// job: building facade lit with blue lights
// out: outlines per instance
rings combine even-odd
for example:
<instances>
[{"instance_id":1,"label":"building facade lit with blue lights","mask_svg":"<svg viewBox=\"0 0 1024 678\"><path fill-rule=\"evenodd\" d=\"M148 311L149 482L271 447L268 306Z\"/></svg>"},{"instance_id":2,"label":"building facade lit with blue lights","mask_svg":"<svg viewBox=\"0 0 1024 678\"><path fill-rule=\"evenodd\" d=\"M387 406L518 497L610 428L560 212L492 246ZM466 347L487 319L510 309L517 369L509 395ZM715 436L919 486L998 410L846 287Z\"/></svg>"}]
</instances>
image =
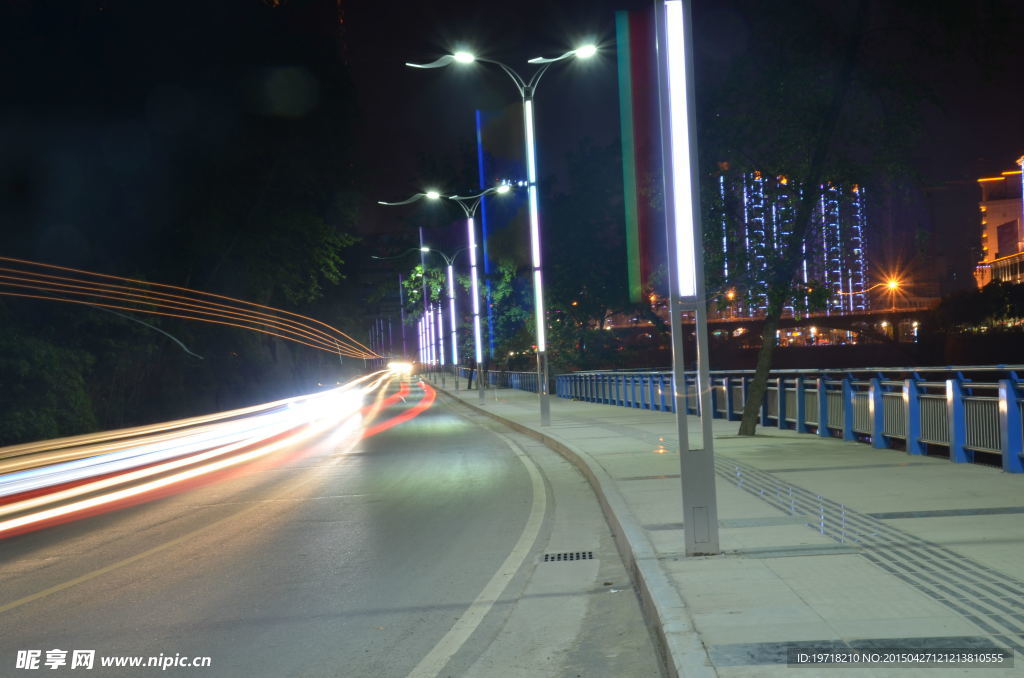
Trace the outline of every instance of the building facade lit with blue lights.
<instances>
[{"instance_id":1,"label":"building facade lit with blue lights","mask_svg":"<svg viewBox=\"0 0 1024 678\"><path fill-rule=\"evenodd\" d=\"M763 314L767 306L766 283L768 268L781 251L792 229L803 188L784 176L770 177L758 172L744 173L728 171L727 165L718 176L710 218L705 227L716 251L707 252L706 266L715 268L730 301L729 315L753 317ZM829 291L825 309L810 309L810 298L798 299L784 310L788 314L805 315L810 312L832 314L859 313L868 310L867 279L865 190L859 185L840 186L829 183L818 187L815 206L796 278L805 290L820 286Z\"/></svg>"}]
</instances>

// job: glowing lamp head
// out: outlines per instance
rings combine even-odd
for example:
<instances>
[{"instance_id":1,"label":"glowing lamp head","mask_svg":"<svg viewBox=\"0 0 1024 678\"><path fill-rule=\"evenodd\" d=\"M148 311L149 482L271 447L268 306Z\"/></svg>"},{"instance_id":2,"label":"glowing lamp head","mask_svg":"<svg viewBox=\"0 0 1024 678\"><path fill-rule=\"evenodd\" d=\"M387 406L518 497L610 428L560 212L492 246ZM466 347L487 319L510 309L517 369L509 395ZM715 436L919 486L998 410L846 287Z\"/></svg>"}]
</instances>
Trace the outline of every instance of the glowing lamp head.
<instances>
[{"instance_id":1,"label":"glowing lamp head","mask_svg":"<svg viewBox=\"0 0 1024 678\"><path fill-rule=\"evenodd\" d=\"M899 281L895 279L891 279L886 284L888 289L893 290L897 289L900 285Z\"/></svg>"},{"instance_id":2,"label":"glowing lamp head","mask_svg":"<svg viewBox=\"0 0 1024 678\"><path fill-rule=\"evenodd\" d=\"M597 52L597 46L592 44L587 44L576 49L574 53L577 58L585 59L593 57Z\"/></svg>"},{"instance_id":3,"label":"glowing lamp head","mask_svg":"<svg viewBox=\"0 0 1024 678\"><path fill-rule=\"evenodd\" d=\"M429 247L423 247L419 248L421 252L429 252L431 251Z\"/></svg>"},{"instance_id":4,"label":"glowing lamp head","mask_svg":"<svg viewBox=\"0 0 1024 678\"><path fill-rule=\"evenodd\" d=\"M726 298L731 301L735 299L735 290L729 289L726 294Z\"/></svg>"},{"instance_id":5,"label":"glowing lamp head","mask_svg":"<svg viewBox=\"0 0 1024 678\"><path fill-rule=\"evenodd\" d=\"M429 190L424 194L426 198L432 200L436 200L440 198L440 192L433 190Z\"/></svg>"},{"instance_id":6,"label":"glowing lamp head","mask_svg":"<svg viewBox=\"0 0 1024 678\"><path fill-rule=\"evenodd\" d=\"M512 188L507 184L503 184L496 187L496 193L501 194L505 194L509 192Z\"/></svg>"},{"instance_id":7,"label":"glowing lamp head","mask_svg":"<svg viewBox=\"0 0 1024 678\"><path fill-rule=\"evenodd\" d=\"M467 51L456 51L452 56L456 62L464 64L474 63L475 59L475 55Z\"/></svg>"}]
</instances>

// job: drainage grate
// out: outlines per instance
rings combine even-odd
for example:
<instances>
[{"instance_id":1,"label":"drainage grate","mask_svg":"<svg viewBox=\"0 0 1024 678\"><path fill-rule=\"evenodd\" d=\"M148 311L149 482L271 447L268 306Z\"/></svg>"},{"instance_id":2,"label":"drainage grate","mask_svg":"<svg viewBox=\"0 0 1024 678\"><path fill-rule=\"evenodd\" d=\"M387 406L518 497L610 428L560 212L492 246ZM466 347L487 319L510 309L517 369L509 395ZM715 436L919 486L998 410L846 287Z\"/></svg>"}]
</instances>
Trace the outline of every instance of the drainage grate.
<instances>
[{"instance_id":1,"label":"drainage grate","mask_svg":"<svg viewBox=\"0 0 1024 678\"><path fill-rule=\"evenodd\" d=\"M570 552L545 554L543 558L543 562L563 562L585 560L592 560L594 557L592 551L582 551L578 552Z\"/></svg>"}]
</instances>

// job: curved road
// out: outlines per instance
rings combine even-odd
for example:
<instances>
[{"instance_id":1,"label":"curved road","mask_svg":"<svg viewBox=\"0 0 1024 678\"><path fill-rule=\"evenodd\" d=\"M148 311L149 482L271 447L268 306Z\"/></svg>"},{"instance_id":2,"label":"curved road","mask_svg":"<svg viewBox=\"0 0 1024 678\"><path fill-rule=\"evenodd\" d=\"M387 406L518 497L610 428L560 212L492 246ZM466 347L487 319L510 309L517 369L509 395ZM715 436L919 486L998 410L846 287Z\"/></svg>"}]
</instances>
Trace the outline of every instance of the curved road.
<instances>
[{"instance_id":1,"label":"curved road","mask_svg":"<svg viewBox=\"0 0 1024 678\"><path fill-rule=\"evenodd\" d=\"M639 612L592 496L576 473L550 452L440 402L416 417L371 437L334 435L279 463L245 466L230 477L146 503L0 541L0 625L0 675L33 675L16 667L19 651L40 650L40 667L48 675L372 676L497 675L561 675L571 668L587 668L587 675L660 675ZM596 551L596 561L544 570L539 557L555 535ZM166 662L209 656L210 668L100 668L103 657L161 657ZM95 669L46 669L47 650L73 650L96 650ZM381 413L378 422L413 406L423 393L416 387L406 400ZM609 615L622 625L609 628Z\"/></svg>"}]
</instances>

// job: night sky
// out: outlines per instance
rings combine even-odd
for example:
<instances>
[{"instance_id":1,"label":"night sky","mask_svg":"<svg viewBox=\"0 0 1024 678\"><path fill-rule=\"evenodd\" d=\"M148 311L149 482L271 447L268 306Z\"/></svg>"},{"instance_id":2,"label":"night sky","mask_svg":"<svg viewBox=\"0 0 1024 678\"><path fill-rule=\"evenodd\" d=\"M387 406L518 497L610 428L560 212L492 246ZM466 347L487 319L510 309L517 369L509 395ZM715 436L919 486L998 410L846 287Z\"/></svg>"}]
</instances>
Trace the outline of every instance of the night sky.
<instances>
[{"instance_id":1,"label":"night sky","mask_svg":"<svg viewBox=\"0 0 1024 678\"><path fill-rule=\"evenodd\" d=\"M0 11L4 41L13 53L4 77L4 105L0 120L0 209L5 229L22 229L23 253L62 258L129 239L142 249L161 245L146 238L152 214L173 214L177 195L199 179L193 169L217 155L242 115L288 116L299 123L320 105L316 93L342 87L352 111L335 129L348 143L360 210L355 230L367 236L405 227L409 218L374 206L377 199L399 199L429 184L450 192L466 190L435 173L474 175L472 110L514 105L518 97L507 77L490 68L420 72L402 66L406 60L427 61L454 48L466 47L529 72L528 57L557 54L584 41L597 41L603 51L592 63L559 65L546 75L537 97L541 175L564 188L565 156L587 139L606 144L619 138L614 46L614 10L648 6L640 0L490 3L230 0L206 3L5 0ZM920 107L921 142L907 164L918 174L875 219L874 260L907 260L911 221L955 241L958 252L976 241L976 177L1009 169L1024 150L1024 120L1019 68L1024 61L1024 3L1004 0L959 3L873 2L869 46L875 58L911 66L933 96ZM757 59L762 38L752 0L694 2L698 99L704 86L742 60ZM264 101L251 94L279 70L298 64L312 76L284 83L286 104ZM927 188L940 187L955 209L930 207ZM101 151L112 172L90 171L91 158ZM117 192L108 189L112 176L121 184Z\"/></svg>"}]
</instances>

